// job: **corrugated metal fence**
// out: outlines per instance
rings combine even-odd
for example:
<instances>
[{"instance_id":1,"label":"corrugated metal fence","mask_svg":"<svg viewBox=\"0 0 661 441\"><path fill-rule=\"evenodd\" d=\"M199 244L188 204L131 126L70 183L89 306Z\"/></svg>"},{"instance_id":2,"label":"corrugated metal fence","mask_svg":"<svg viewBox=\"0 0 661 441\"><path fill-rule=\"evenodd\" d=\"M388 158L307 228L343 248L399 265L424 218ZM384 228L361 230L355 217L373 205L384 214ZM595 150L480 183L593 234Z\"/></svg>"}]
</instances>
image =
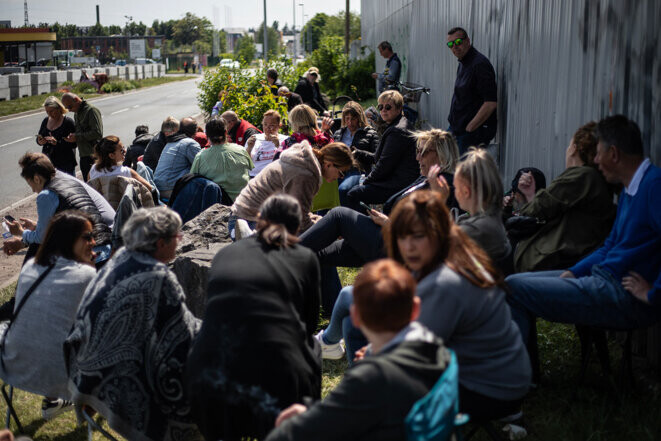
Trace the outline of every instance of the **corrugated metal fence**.
<instances>
[{"instance_id":1,"label":"corrugated metal fence","mask_svg":"<svg viewBox=\"0 0 661 441\"><path fill-rule=\"evenodd\" d=\"M435 127L448 127L447 119L458 62L445 45L447 30L457 25L467 29L473 45L490 59L496 71L498 87L498 130L496 141L500 146L501 171L507 182L521 166L535 166L544 171L549 181L564 170L565 150L575 130L585 122L599 119L610 114L623 113L640 125L646 151L658 166L661 162L661 17L661 1L657 0L469 0L361 0L362 44L374 48L383 40L390 41L403 62L402 80L422 84L432 89L432 95L421 99L420 108L422 117ZM658 367L660 358L661 327L639 336L635 346ZM382 71L385 61L377 56L377 70Z\"/></svg>"}]
</instances>

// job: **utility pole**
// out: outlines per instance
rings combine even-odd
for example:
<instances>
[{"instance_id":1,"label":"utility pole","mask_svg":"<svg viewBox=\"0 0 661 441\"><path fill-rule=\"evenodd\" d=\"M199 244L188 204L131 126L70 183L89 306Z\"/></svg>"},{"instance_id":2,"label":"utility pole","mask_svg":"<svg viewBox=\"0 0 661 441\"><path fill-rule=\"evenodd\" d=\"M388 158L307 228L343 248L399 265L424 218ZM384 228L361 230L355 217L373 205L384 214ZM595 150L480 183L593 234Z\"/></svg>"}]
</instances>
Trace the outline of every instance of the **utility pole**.
<instances>
[{"instance_id":1,"label":"utility pole","mask_svg":"<svg viewBox=\"0 0 661 441\"><path fill-rule=\"evenodd\" d=\"M345 24L345 55L349 56L350 36L350 0L346 0Z\"/></svg>"},{"instance_id":2,"label":"utility pole","mask_svg":"<svg viewBox=\"0 0 661 441\"><path fill-rule=\"evenodd\" d=\"M29 24L28 15L28 7L27 0L24 0L24 25L26 28Z\"/></svg>"},{"instance_id":3,"label":"utility pole","mask_svg":"<svg viewBox=\"0 0 661 441\"><path fill-rule=\"evenodd\" d=\"M304 7L304 3L302 2L298 5L301 6L302 10L301 30L301 37L303 37L303 30L305 26L305 20ZM306 50L306 46L304 45L302 46L303 52L304 54Z\"/></svg>"},{"instance_id":4,"label":"utility pole","mask_svg":"<svg viewBox=\"0 0 661 441\"><path fill-rule=\"evenodd\" d=\"M294 62L295 64L298 57L298 56L296 36L296 18L295 20L296 14L296 0L293 0L293 27L294 45L293 56Z\"/></svg>"},{"instance_id":5,"label":"utility pole","mask_svg":"<svg viewBox=\"0 0 661 441\"><path fill-rule=\"evenodd\" d=\"M265 66L267 62L268 40L267 23L266 4L266 0L263 1L264 9L264 26L263 31L264 35L263 42L263 55Z\"/></svg>"}]
</instances>

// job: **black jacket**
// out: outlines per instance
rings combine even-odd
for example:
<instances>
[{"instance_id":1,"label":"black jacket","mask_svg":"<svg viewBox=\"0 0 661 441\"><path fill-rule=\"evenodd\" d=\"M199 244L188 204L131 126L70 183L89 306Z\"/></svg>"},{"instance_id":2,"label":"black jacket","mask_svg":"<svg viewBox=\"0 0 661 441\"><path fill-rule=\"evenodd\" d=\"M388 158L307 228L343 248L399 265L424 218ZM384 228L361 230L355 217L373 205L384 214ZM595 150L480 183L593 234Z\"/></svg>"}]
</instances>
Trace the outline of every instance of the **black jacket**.
<instances>
[{"instance_id":1,"label":"black jacket","mask_svg":"<svg viewBox=\"0 0 661 441\"><path fill-rule=\"evenodd\" d=\"M371 169L374 162L374 155L379 143L379 137L376 131L372 128L368 126L363 128L359 128L354 135L351 146L354 156L359 163L362 170L368 173ZM336 131L333 136L334 140L338 142L341 141L343 135L347 128L343 127Z\"/></svg>"},{"instance_id":2,"label":"black jacket","mask_svg":"<svg viewBox=\"0 0 661 441\"><path fill-rule=\"evenodd\" d=\"M419 165L416 159L416 145L415 140L411 135L411 126L405 117L401 116L387 127L382 136L376 151L373 155L374 166L364 183L398 191L408 186L419 177Z\"/></svg>"},{"instance_id":3,"label":"black jacket","mask_svg":"<svg viewBox=\"0 0 661 441\"><path fill-rule=\"evenodd\" d=\"M128 147L123 165L135 169L137 168L138 157L139 157L145 154L146 147L147 147L154 137L152 134L147 133L138 136L133 140L132 145Z\"/></svg>"},{"instance_id":4,"label":"black jacket","mask_svg":"<svg viewBox=\"0 0 661 441\"><path fill-rule=\"evenodd\" d=\"M167 143L166 138L163 132L159 132L149 143L146 147L144 152L143 163L149 167L150 167L152 171L155 171L157 165L161 154L164 148Z\"/></svg>"},{"instance_id":5,"label":"black jacket","mask_svg":"<svg viewBox=\"0 0 661 441\"><path fill-rule=\"evenodd\" d=\"M415 402L427 394L443 373L449 361L449 353L439 340L434 342L416 341L405 341L390 349L376 355L367 357L346 372L340 384L320 402L315 404L302 414L287 420L269 434L266 441L326 441L358 441L376 440L381 441L406 441L404 419Z\"/></svg>"},{"instance_id":6,"label":"black jacket","mask_svg":"<svg viewBox=\"0 0 661 441\"><path fill-rule=\"evenodd\" d=\"M303 103L302 97L298 94L293 92L292 91L287 99L288 112L289 111L290 111L296 106Z\"/></svg>"},{"instance_id":7,"label":"black jacket","mask_svg":"<svg viewBox=\"0 0 661 441\"><path fill-rule=\"evenodd\" d=\"M81 182L74 179L63 179L56 176L47 183L46 188L58 195L59 203L56 212L72 209L83 211L92 217L93 224L93 231L95 240L97 245L105 245L111 243L111 229L103 221L100 211Z\"/></svg>"},{"instance_id":8,"label":"black jacket","mask_svg":"<svg viewBox=\"0 0 661 441\"><path fill-rule=\"evenodd\" d=\"M305 77L301 77L294 92L300 95L304 103L321 113L327 110L326 106L320 92L318 83L311 84Z\"/></svg>"}]
</instances>

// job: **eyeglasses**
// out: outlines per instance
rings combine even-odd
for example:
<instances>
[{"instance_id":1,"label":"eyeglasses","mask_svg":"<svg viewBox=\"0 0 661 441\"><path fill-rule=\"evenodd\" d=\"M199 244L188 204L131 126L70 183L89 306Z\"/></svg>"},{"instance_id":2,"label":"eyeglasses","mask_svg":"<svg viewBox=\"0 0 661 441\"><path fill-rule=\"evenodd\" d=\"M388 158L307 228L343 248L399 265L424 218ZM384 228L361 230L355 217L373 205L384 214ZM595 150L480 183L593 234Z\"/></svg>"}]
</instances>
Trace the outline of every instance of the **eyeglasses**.
<instances>
[{"instance_id":1,"label":"eyeglasses","mask_svg":"<svg viewBox=\"0 0 661 441\"><path fill-rule=\"evenodd\" d=\"M90 241L94 240L94 236L93 232L85 232L87 233L83 233L80 237L87 242L92 242Z\"/></svg>"},{"instance_id":2,"label":"eyeglasses","mask_svg":"<svg viewBox=\"0 0 661 441\"><path fill-rule=\"evenodd\" d=\"M382 104L378 104L377 108L379 112L383 110L390 111L393 107L389 104L384 105Z\"/></svg>"},{"instance_id":3,"label":"eyeglasses","mask_svg":"<svg viewBox=\"0 0 661 441\"><path fill-rule=\"evenodd\" d=\"M453 46L458 46L462 44L464 40L465 39L459 38L455 39L455 40L447 42L447 45L449 49L453 48Z\"/></svg>"},{"instance_id":4,"label":"eyeglasses","mask_svg":"<svg viewBox=\"0 0 661 441\"><path fill-rule=\"evenodd\" d=\"M341 170L337 165L333 164L333 165L336 169L338 171L339 177L340 178L344 178L344 171Z\"/></svg>"}]
</instances>

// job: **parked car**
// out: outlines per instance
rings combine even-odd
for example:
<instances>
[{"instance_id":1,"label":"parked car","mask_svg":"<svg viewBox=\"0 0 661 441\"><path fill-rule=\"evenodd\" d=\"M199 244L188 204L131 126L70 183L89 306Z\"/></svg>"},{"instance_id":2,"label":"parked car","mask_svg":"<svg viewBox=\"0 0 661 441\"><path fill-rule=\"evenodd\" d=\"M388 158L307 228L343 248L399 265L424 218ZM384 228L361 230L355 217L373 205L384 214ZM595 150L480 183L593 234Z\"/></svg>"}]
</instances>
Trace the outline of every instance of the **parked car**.
<instances>
[{"instance_id":1,"label":"parked car","mask_svg":"<svg viewBox=\"0 0 661 441\"><path fill-rule=\"evenodd\" d=\"M122 59L119 59L115 61L115 65L118 66L126 66L127 63L126 60Z\"/></svg>"},{"instance_id":2,"label":"parked car","mask_svg":"<svg viewBox=\"0 0 661 441\"><path fill-rule=\"evenodd\" d=\"M225 67L231 69L238 69L241 67L240 66L239 62L231 59L221 59L219 65L221 67Z\"/></svg>"},{"instance_id":3,"label":"parked car","mask_svg":"<svg viewBox=\"0 0 661 441\"><path fill-rule=\"evenodd\" d=\"M149 58L136 58L135 60L136 64L140 65L149 64L156 64L156 63L153 59Z\"/></svg>"}]
</instances>

